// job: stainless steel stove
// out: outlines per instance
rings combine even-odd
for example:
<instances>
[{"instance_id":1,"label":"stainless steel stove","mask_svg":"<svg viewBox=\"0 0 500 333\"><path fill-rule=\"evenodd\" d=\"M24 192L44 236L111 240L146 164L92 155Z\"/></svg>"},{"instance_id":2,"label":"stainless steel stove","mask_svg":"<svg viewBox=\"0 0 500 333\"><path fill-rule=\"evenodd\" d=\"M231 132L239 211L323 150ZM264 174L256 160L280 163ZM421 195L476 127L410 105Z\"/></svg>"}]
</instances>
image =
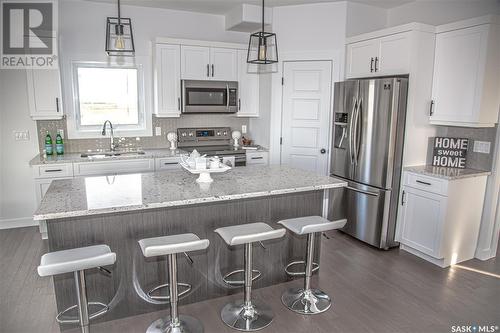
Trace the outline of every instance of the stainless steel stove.
<instances>
[{"instance_id":1,"label":"stainless steel stove","mask_svg":"<svg viewBox=\"0 0 500 333\"><path fill-rule=\"evenodd\" d=\"M231 136L231 129L228 127L210 127L208 128L181 128L177 129L178 139L178 147L188 152L192 152L195 148L201 155L205 154L210 157L216 156L220 157L221 161L234 166L246 166L246 151L240 147L236 148L233 146Z\"/></svg>"}]
</instances>

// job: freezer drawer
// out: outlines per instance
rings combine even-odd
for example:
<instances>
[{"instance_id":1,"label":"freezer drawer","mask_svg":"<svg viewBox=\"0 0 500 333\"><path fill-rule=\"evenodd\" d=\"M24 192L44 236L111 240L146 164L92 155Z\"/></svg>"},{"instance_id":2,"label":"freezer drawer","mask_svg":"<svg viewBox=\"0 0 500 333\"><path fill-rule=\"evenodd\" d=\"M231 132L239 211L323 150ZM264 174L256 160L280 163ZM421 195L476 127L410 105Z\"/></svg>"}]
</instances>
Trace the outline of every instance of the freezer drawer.
<instances>
[{"instance_id":1,"label":"freezer drawer","mask_svg":"<svg viewBox=\"0 0 500 333\"><path fill-rule=\"evenodd\" d=\"M394 241L395 219L395 212L391 212L391 202L392 190L383 190L365 185L348 181L348 187L336 190L330 199L328 219L333 220L347 218L347 225L341 230L346 233L360 240L379 248L388 248L397 245Z\"/></svg>"}]
</instances>

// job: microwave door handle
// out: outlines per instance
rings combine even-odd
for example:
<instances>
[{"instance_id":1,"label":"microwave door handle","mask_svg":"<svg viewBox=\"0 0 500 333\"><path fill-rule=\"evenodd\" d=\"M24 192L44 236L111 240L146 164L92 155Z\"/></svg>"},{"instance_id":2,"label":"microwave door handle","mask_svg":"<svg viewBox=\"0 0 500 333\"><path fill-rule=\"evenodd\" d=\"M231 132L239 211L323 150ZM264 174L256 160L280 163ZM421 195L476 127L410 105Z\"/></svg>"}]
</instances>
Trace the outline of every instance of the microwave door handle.
<instances>
[{"instance_id":1,"label":"microwave door handle","mask_svg":"<svg viewBox=\"0 0 500 333\"><path fill-rule=\"evenodd\" d=\"M229 90L229 86L230 85L226 84L226 108L229 109L229 101L230 99L229 94L230 94Z\"/></svg>"}]
</instances>

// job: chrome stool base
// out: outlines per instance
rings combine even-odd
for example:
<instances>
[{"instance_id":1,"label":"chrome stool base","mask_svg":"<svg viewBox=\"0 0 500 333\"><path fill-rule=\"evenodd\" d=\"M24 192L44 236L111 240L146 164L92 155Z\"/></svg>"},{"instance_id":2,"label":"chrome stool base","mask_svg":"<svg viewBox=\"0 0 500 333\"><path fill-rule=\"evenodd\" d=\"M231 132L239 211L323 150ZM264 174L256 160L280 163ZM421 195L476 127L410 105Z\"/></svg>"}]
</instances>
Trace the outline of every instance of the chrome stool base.
<instances>
[{"instance_id":1,"label":"chrome stool base","mask_svg":"<svg viewBox=\"0 0 500 333\"><path fill-rule=\"evenodd\" d=\"M332 302L329 296L322 291L318 289L313 289L305 290L302 288L294 288L286 291L282 296L282 303L289 309L297 313L307 315L314 314L318 314L326 311L332 306Z\"/></svg>"},{"instance_id":2,"label":"chrome stool base","mask_svg":"<svg viewBox=\"0 0 500 333\"><path fill-rule=\"evenodd\" d=\"M221 319L226 325L234 329L242 331L256 331L264 328L270 325L274 318L274 314L270 307L263 303L252 301L250 307L245 307L245 303L242 299L225 305L221 311Z\"/></svg>"},{"instance_id":3,"label":"chrome stool base","mask_svg":"<svg viewBox=\"0 0 500 333\"><path fill-rule=\"evenodd\" d=\"M56 319L57 322L63 324L80 323L80 319L79 319L78 315L72 316L64 316L70 311L74 310L78 313L78 305L73 305L64 310L57 314ZM90 321L91 320L99 317L103 315L109 311L109 307L105 304L100 302L87 302L89 310L90 311L92 306L98 309L95 312L89 313L88 317Z\"/></svg>"},{"instance_id":4,"label":"chrome stool base","mask_svg":"<svg viewBox=\"0 0 500 333\"><path fill-rule=\"evenodd\" d=\"M162 318L155 321L149 326L146 332L149 333L203 333L204 331L202 323L197 319L193 317L184 315L178 315L178 325L172 325L170 316L164 319Z\"/></svg>"}]
</instances>

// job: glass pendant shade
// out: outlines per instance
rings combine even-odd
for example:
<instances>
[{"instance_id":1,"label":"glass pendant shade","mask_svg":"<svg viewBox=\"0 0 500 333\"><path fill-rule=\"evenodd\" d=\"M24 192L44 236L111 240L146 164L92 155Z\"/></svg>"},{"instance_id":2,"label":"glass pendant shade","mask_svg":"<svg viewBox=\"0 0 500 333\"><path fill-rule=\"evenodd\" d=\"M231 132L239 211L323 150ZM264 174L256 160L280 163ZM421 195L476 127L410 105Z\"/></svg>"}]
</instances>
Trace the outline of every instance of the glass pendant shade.
<instances>
[{"instance_id":1,"label":"glass pendant shade","mask_svg":"<svg viewBox=\"0 0 500 333\"><path fill-rule=\"evenodd\" d=\"M122 18L120 14L120 1L118 0L118 17L107 17L106 26L106 44L105 49L108 56L134 56L135 50L132 27L130 18Z\"/></svg>"},{"instance_id":2,"label":"glass pendant shade","mask_svg":"<svg viewBox=\"0 0 500 333\"><path fill-rule=\"evenodd\" d=\"M247 59L247 63L256 64L260 64L262 65L276 63L278 62L278 54L277 49L276 34L262 31L260 31L250 35L249 45L248 50Z\"/></svg>"}]
</instances>

